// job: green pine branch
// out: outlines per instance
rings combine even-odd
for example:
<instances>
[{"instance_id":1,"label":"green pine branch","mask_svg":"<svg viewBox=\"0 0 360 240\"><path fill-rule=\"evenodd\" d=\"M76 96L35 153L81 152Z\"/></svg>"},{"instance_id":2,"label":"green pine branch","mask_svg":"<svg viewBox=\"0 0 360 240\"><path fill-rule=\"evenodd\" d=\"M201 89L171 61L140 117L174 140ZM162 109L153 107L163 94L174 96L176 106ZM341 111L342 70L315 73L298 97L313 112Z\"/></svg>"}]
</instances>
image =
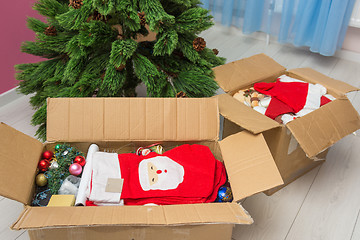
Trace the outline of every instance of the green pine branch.
<instances>
[{"instance_id":1,"label":"green pine branch","mask_svg":"<svg viewBox=\"0 0 360 240\"><path fill-rule=\"evenodd\" d=\"M17 72L16 77L19 81L19 91L24 94L33 94L30 99L30 103L36 110L31 124L39 126L37 133L40 140L45 140L46 132L46 98L51 97L136 97L135 89L140 83L144 83L149 97L173 97L182 90L188 97L206 97L214 94L218 86L214 80L213 67L223 64L225 60L215 55L211 49L206 48L194 50L193 41L201 32L212 26L212 19L207 10L200 8L201 2L197 0L79 0L69 5L69 0L38 0L33 8L46 18L44 22L34 18L28 18L28 28L36 33L36 40L24 42L21 47L21 51L45 58L37 63L19 64L15 66ZM156 33L156 40L141 40L148 35L150 30Z\"/></svg>"}]
</instances>

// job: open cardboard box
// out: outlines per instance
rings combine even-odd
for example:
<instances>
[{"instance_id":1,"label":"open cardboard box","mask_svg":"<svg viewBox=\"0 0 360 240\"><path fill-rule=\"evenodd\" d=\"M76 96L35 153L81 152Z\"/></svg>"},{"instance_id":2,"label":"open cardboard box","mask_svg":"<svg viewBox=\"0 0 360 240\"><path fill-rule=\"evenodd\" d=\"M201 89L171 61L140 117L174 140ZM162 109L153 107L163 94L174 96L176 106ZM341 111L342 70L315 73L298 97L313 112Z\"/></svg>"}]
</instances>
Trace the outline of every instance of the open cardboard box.
<instances>
[{"instance_id":1,"label":"open cardboard box","mask_svg":"<svg viewBox=\"0 0 360 240\"><path fill-rule=\"evenodd\" d=\"M254 134L263 133L270 150L285 183L284 185L264 192L270 195L325 161L328 148L342 138L360 128L360 120L359 115L346 96L347 92L360 90L341 81L335 80L309 68L300 68L286 71L285 68L263 53L251 57L239 60L214 68L216 79L219 85L226 93L219 96L219 106L221 114L225 117L223 132L224 137L245 130ZM314 84L318 83L327 88L329 94L333 95L337 99L308 114L291 122L285 126L259 113L232 97L238 90L252 87L255 82L273 82L282 74Z\"/></svg>"},{"instance_id":2,"label":"open cardboard box","mask_svg":"<svg viewBox=\"0 0 360 240\"><path fill-rule=\"evenodd\" d=\"M44 144L2 123L0 125L0 164L0 194L24 204L24 210L11 228L15 230L28 229L30 239L76 239L80 240L103 239L163 239L164 235L168 239L231 239L232 229L235 224L250 224L254 221L238 202L243 198L279 185L283 182L263 136L242 132L230 136L220 141L218 136L220 127L218 103L218 98L184 99L159 98L61 98L47 99L47 137L48 143ZM119 153L130 151L128 145L142 146L159 141L165 148L186 143L196 143L208 146L216 158L224 162L232 189L234 201L230 203L217 203L151 206L52 207L30 207L35 188L34 180L39 159L44 150L53 148L55 144L67 142L85 152L91 143L96 143L103 149L121 149Z\"/></svg>"}]
</instances>

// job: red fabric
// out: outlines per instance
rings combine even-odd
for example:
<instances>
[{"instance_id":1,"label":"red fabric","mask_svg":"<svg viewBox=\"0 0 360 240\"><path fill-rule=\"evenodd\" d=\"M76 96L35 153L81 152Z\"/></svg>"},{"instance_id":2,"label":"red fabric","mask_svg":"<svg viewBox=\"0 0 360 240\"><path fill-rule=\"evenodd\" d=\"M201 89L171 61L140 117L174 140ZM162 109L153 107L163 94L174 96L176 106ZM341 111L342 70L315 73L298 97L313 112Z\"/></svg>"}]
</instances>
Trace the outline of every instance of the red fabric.
<instances>
[{"instance_id":1,"label":"red fabric","mask_svg":"<svg viewBox=\"0 0 360 240\"><path fill-rule=\"evenodd\" d=\"M92 201L86 200L85 205L86 206L99 206L93 203L95 202Z\"/></svg>"},{"instance_id":2,"label":"red fabric","mask_svg":"<svg viewBox=\"0 0 360 240\"><path fill-rule=\"evenodd\" d=\"M162 205L171 204L197 203L208 202L212 202L216 199L218 188L226 182L226 174L224 165L214 157L208 147L200 145L191 145L185 144L168 151L161 155L153 152L146 156L139 156L135 154L119 154L119 158L121 173L124 182L121 197L124 201L125 205L141 205L151 203ZM142 160L153 158L157 156L166 156L182 166L184 170L184 174L183 181L175 189L165 190L151 190L145 191L141 186L139 179L139 165ZM162 174L170 174L170 172L166 173L162 170Z\"/></svg>"},{"instance_id":3,"label":"red fabric","mask_svg":"<svg viewBox=\"0 0 360 240\"><path fill-rule=\"evenodd\" d=\"M301 82L281 82L278 80L274 83L267 83L263 82L254 84L254 89L259 92L268 95L272 96L272 98L276 98L282 102L286 104L294 110L292 111L296 113L304 108L306 101L308 92L308 88L309 84Z\"/></svg>"},{"instance_id":4,"label":"red fabric","mask_svg":"<svg viewBox=\"0 0 360 240\"><path fill-rule=\"evenodd\" d=\"M290 113L295 113L293 109L286 104L276 98L271 98L270 104L269 105L266 110L265 115L273 119L280 115Z\"/></svg>"},{"instance_id":5,"label":"red fabric","mask_svg":"<svg viewBox=\"0 0 360 240\"><path fill-rule=\"evenodd\" d=\"M331 102L331 100L324 96L321 97L321 101L320 105L322 106L330 102Z\"/></svg>"}]
</instances>

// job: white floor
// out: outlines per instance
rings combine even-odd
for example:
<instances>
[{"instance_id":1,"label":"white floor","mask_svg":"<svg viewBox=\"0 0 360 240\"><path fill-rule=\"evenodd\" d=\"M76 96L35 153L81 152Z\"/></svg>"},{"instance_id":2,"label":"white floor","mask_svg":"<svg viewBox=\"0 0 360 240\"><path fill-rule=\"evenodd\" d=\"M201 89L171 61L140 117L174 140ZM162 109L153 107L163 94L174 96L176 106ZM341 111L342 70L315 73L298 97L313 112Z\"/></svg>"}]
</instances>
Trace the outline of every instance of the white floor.
<instances>
[{"instance_id":1,"label":"white floor","mask_svg":"<svg viewBox=\"0 0 360 240\"><path fill-rule=\"evenodd\" d=\"M252 239L277 240L308 240L312 239L331 240L355 240L360 239L360 221L359 217L360 203L360 130L357 135L349 135L334 145L329 152L326 162L322 165L270 197L261 193L248 198L243 202L244 206L254 218L255 223L249 226L236 226L232 238L236 240L243 239L248 240ZM227 30L218 27L214 27L203 34L209 48L216 48L220 51L219 55L227 58L229 62L263 52L273 58L287 68L310 67L336 79L346 82L360 88L360 66L359 55L341 55L347 58L325 57L310 52L303 48L295 48L289 45L280 45L274 42L267 46L265 41L245 36L233 30ZM30 125L30 119L34 112L29 105L29 96L24 96L0 108L0 120L33 137L36 129ZM0 240L17 239L21 240L30 239L25 231L12 231L8 228L17 218L22 209L22 205L9 199L0 197ZM360 92L347 94L355 108L360 112Z\"/></svg>"}]
</instances>

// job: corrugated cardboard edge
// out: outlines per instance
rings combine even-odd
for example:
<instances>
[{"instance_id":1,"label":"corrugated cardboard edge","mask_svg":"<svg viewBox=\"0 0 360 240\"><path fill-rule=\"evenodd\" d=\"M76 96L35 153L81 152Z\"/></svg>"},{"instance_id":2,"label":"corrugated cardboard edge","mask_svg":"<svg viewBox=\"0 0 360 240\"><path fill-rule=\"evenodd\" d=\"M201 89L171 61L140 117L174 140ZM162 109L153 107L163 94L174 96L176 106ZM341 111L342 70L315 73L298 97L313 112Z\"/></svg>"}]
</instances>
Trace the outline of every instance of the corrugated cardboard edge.
<instances>
[{"instance_id":1,"label":"corrugated cardboard edge","mask_svg":"<svg viewBox=\"0 0 360 240\"><path fill-rule=\"evenodd\" d=\"M23 210L16 221L16 222L13 223L10 227L11 230L21 230L21 228L17 227L21 225L22 221L24 221L24 218L26 218L27 212L28 212L30 207L25 205Z\"/></svg>"},{"instance_id":2,"label":"corrugated cardboard edge","mask_svg":"<svg viewBox=\"0 0 360 240\"><path fill-rule=\"evenodd\" d=\"M31 229L56 228L104 226L175 226L188 225L211 224L252 224L253 220L242 206L236 203L205 203L203 204L167 205L161 206L132 206L110 207L103 206L101 207L26 207L16 222L10 228L14 230Z\"/></svg>"},{"instance_id":3,"label":"corrugated cardboard edge","mask_svg":"<svg viewBox=\"0 0 360 240\"><path fill-rule=\"evenodd\" d=\"M228 94L222 94L217 96L219 100L219 110L221 115L232 122L237 124L247 130L255 134L257 134L280 126L280 124L266 116L261 114L257 112L251 108L240 102Z\"/></svg>"},{"instance_id":4,"label":"corrugated cardboard edge","mask_svg":"<svg viewBox=\"0 0 360 240\"><path fill-rule=\"evenodd\" d=\"M333 92L340 96L353 91L359 91L360 89L338 80L336 80L321 73L313 69L309 68L298 68L296 69L292 69L288 71L289 75L292 77L309 82L315 84L317 83L322 85L328 89L330 93Z\"/></svg>"},{"instance_id":5,"label":"corrugated cardboard edge","mask_svg":"<svg viewBox=\"0 0 360 240\"><path fill-rule=\"evenodd\" d=\"M238 201L253 194L267 190L282 184L284 183L270 151L262 134L254 135L246 131L243 131L227 137L223 140L219 142L223 157L224 163L226 167L229 180L232 189L234 200Z\"/></svg>"},{"instance_id":6,"label":"corrugated cardboard edge","mask_svg":"<svg viewBox=\"0 0 360 240\"><path fill-rule=\"evenodd\" d=\"M43 144L37 140L1 122L0 125L0 134L2 138L0 140L0 195L12 199L21 203L26 204L31 200L32 191L38 162L43 148Z\"/></svg>"},{"instance_id":7,"label":"corrugated cardboard edge","mask_svg":"<svg viewBox=\"0 0 360 240\"><path fill-rule=\"evenodd\" d=\"M56 141L118 141L125 140L172 141L217 140L219 135L219 120L218 99L213 98L48 98L47 103L47 140L51 142Z\"/></svg>"},{"instance_id":8,"label":"corrugated cardboard edge","mask_svg":"<svg viewBox=\"0 0 360 240\"><path fill-rule=\"evenodd\" d=\"M261 80L275 78L285 73L286 68L282 66L274 60L268 56L262 53L263 54L259 54L232 62L213 68L215 76L215 80L217 81L219 86L226 92L228 92L240 89L240 88L249 86Z\"/></svg>"}]
</instances>

